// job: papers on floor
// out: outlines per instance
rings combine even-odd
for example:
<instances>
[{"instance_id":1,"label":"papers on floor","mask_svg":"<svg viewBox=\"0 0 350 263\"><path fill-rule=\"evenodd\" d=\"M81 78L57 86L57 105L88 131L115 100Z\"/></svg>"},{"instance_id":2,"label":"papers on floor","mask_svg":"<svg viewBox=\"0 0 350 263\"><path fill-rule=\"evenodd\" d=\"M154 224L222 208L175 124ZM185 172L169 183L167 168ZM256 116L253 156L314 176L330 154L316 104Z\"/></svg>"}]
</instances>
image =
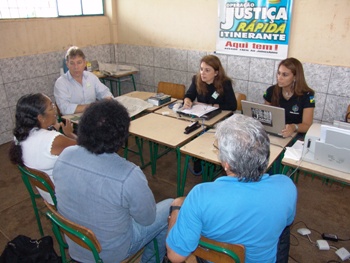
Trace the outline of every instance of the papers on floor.
<instances>
[{"instance_id":1,"label":"papers on floor","mask_svg":"<svg viewBox=\"0 0 350 263\"><path fill-rule=\"evenodd\" d=\"M114 98L116 100L124 106L128 111L130 117L132 117L145 110L145 109L153 107L154 105L143 100L142 99L125 96L119 96Z\"/></svg>"},{"instance_id":2,"label":"papers on floor","mask_svg":"<svg viewBox=\"0 0 350 263\"><path fill-rule=\"evenodd\" d=\"M284 158L286 158L298 161L301 158L303 149L304 142L299 140L297 140L293 145L292 147L286 147L286 152L285 150Z\"/></svg>"},{"instance_id":3,"label":"papers on floor","mask_svg":"<svg viewBox=\"0 0 350 263\"><path fill-rule=\"evenodd\" d=\"M179 113L182 113L186 115L200 117L208 113L218 109L217 107L209 106L211 105L201 104L196 104L191 107L193 108L188 109L184 109L176 111Z\"/></svg>"}]
</instances>

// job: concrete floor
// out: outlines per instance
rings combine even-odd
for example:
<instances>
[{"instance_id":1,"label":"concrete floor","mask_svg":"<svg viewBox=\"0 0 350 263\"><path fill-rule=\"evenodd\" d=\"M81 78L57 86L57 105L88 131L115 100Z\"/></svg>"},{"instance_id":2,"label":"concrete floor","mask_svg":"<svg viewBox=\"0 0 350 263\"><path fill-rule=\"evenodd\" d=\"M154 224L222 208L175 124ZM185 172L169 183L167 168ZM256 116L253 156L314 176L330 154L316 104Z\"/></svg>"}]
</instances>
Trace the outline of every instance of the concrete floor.
<instances>
[{"instance_id":1,"label":"concrete floor","mask_svg":"<svg viewBox=\"0 0 350 263\"><path fill-rule=\"evenodd\" d=\"M296 219L292 228L290 256L289 262L309 263L310 262L324 263L334 260L341 262L340 258L335 254L336 248L344 247L350 252L350 241L334 242L329 242L332 247L329 251L320 251L315 245L316 240L321 239L321 233L332 233L337 235L342 239L350 239L350 187L335 182L326 184L318 177L313 178L309 175L304 176L300 176L297 184L298 192L298 203ZM26 235L33 238L39 238L40 236L30 200L29 195L21 179L19 171L15 166L11 164L7 156L9 144L2 144L0 149L0 250L2 251L8 241L20 234ZM165 198L176 197L176 158L174 152L170 152L157 161L157 172L155 176L151 176L151 171L149 166L144 169L144 172L148 178L149 184L154 193L156 200L159 201ZM201 182L201 177L196 177L188 172L185 194L196 184ZM306 237L298 234L297 229L302 227L308 227L312 232L310 236L311 241ZM42 220L45 234L53 236L49 222L43 215ZM130 152L129 159L139 165L140 164L139 157ZM144 152L146 161L149 160L147 144L146 142ZM59 252L58 247L55 251Z\"/></svg>"}]
</instances>

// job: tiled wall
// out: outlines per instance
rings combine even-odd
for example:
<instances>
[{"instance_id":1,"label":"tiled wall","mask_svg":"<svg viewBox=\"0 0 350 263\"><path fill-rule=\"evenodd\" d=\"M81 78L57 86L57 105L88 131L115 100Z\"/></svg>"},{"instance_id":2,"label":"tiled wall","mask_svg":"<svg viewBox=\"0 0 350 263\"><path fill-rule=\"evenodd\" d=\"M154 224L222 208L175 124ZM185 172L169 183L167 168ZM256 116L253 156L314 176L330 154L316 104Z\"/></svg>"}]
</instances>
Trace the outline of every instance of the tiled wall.
<instances>
[{"instance_id":1,"label":"tiled wall","mask_svg":"<svg viewBox=\"0 0 350 263\"><path fill-rule=\"evenodd\" d=\"M115 62L134 65L139 69L139 73L135 75L138 90L155 91L158 81L165 81L183 84L188 88L192 77L198 70L200 58L208 53L206 52L142 46L120 45L113 45L92 46L83 49L88 59L96 59L102 62ZM17 100L24 94L31 92L42 92L53 97L53 85L59 74L65 52L53 52L38 55L5 59L0 59L0 145L12 139L12 130L14 126L14 111ZM334 119L343 120L347 106L350 102L350 68L315 64L303 63L307 82L316 92L316 106L314 119L318 122L332 123ZM274 83L278 62L270 59L265 59L223 55L218 55L227 73L235 82L234 91L246 93L248 101L263 102L262 96L266 88ZM132 83L122 83L122 92L125 93L133 90Z\"/></svg>"}]
</instances>

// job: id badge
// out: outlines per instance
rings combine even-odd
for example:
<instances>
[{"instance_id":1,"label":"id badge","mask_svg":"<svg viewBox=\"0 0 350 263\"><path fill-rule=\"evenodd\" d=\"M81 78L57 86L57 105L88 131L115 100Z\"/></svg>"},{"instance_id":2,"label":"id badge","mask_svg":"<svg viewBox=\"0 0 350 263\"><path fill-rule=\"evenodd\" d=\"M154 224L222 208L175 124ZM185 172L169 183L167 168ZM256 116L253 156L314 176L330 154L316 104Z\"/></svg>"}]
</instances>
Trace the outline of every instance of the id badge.
<instances>
[{"instance_id":1,"label":"id badge","mask_svg":"<svg viewBox=\"0 0 350 263\"><path fill-rule=\"evenodd\" d=\"M213 98L216 99L218 98L219 94L219 93L215 91L212 95Z\"/></svg>"}]
</instances>

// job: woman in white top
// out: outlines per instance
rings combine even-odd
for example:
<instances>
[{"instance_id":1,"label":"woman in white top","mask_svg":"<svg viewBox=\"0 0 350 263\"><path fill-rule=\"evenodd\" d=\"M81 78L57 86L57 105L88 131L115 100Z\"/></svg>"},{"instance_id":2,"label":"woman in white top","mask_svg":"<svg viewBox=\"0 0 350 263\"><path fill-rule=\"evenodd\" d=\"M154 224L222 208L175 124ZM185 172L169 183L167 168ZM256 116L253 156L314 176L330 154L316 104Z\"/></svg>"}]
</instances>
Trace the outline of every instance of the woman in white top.
<instances>
[{"instance_id":1,"label":"woman in white top","mask_svg":"<svg viewBox=\"0 0 350 263\"><path fill-rule=\"evenodd\" d=\"M18 101L16 107L16 124L13 132L14 136L14 140L10 148L9 156L12 163L19 165L24 166L42 171L48 174L53 181L52 174L53 167L60 153L67 147L76 144L76 136L73 132L73 125L68 119L65 124L57 122L57 113L55 105L48 96L41 93L23 95ZM47 192L39 191L47 201L52 202ZM64 135L56 131L60 128L62 128Z\"/></svg>"}]
</instances>

